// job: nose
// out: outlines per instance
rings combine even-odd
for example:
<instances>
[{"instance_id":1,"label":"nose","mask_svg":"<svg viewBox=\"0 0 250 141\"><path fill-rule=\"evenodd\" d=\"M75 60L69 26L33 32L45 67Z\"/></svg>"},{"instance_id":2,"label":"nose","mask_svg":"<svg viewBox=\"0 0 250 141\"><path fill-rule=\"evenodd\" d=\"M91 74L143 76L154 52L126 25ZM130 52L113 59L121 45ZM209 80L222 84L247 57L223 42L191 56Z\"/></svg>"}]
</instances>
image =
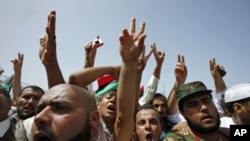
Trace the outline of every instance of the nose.
<instances>
[{"instance_id":1,"label":"nose","mask_svg":"<svg viewBox=\"0 0 250 141\"><path fill-rule=\"evenodd\" d=\"M115 105L116 103L116 96L115 95L111 97L110 102L114 103Z\"/></svg>"},{"instance_id":2,"label":"nose","mask_svg":"<svg viewBox=\"0 0 250 141\"><path fill-rule=\"evenodd\" d=\"M157 110L159 113L163 113L163 107L162 106L158 106L157 109Z\"/></svg>"},{"instance_id":3,"label":"nose","mask_svg":"<svg viewBox=\"0 0 250 141\"><path fill-rule=\"evenodd\" d=\"M148 120L145 124L145 130L150 131L151 129L151 125L149 121Z\"/></svg>"},{"instance_id":4,"label":"nose","mask_svg":"<svg viewBox=\"0 0 250 141\"><path fill-rule=\"evenodd\" d=\"M207 106L205 104L201 104L200 111L203 112L207 112L208 110Z\"/></svg>"},{"instance_id":5,"label":"nose","mask_svg":"<svg viewBox=\"0 0 250 141\"><path fill-rule=\"evenodd\" d=\"M29 97L28 104L35 106L36 106L37 102L34 98L31 97L30 99Z\"/></svg>"},{"instance_id":6,"label":"nose","mask_svg":"<svg viewBox=\"0 0 250 141\"><path fill-rule=\"evenodd\" d=\"M36 115L34 118L34 121L37 127L46 126L48 126L51 122L52 120L51 119L49 107L47 107L45 108L37 114Z\"/></svg>"}]
</instances>

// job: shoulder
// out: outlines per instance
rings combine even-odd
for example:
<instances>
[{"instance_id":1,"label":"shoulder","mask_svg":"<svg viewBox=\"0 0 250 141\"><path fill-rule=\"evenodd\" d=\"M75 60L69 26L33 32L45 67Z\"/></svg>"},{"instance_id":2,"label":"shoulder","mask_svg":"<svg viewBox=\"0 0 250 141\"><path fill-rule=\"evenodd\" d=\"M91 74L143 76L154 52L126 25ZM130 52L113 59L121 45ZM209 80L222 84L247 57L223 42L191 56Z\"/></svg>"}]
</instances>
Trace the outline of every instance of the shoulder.
<instances>
[{"instance_id":1,"label":"shoulder","mask_svg":"<svg viewBox=\"0 0 250 141\"><path fill-rule=\"evenodd\" d=\"M179 140L184 141L191 141L195 140L194 136L192 134L186 135L183 134L179 132L174 132L170 131L172 132L168 132L164 140L165 141L181 141Z\"/></svg>"}]
</instances>

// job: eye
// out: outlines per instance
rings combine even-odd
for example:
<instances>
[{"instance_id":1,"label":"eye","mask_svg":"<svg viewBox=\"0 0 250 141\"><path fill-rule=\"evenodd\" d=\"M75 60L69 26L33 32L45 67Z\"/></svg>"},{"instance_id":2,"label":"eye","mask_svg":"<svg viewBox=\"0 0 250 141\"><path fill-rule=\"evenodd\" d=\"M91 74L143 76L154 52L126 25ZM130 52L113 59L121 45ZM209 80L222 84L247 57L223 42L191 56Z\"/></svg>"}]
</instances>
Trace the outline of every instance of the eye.
<instances>
[{"instance_id":1,"label":"eye","mask_svg":"<svg viewBox=\"0 0 250 141\"><path fill-rule=\"evenodd\" d=\"M26 100L30 99L30 95L23 95L22 98Z\"/></svg>"},{"instance_id":2,"label":"eye","mask_svg":"<svg viewBox=\"0 0 250 141\"><path fill-rule=\"evenodd\" d=\"M110 94L109 94L105 97L108 99L109 99L113 96Z\"/></svg>"},{"instance_id":3,"label":"eye","mask_svg":"<svg viewBox=\"0 0 250 141\"><path fill-rule=\"evenodd\" d=\"M70 108L66 106L58 105L54 107L54 111L57 113L63 114L64 113L68 113L70 110Z\"/></svg>"},{"instance_id":4,"label":"eye","mask_svg":"<svg viewBox=\"0 0 250 141\"><path fill-rule=\"evenodd\" d=\"M211 99L210 98L206 98L205 100L204 98L204 103L210 103L211 101Z\"/></svg>"},{"instance_id":5,"label":"eye","mask_svg":"<svg viewBox=\"0 0 250 141\"><path fill-rule=\"evenodd\" d=\"M72 108L66 104L52 104L51 107L52 105L52 110L56 113L61 114L65 114L71 112L71 110Z\"/></svg>"},{"instance_id":6,"label":"eye","mask_svg":"<svg viewBox=\"0 0 250 141\"><path fill-rule=\"evenodd\" d=\"M39 101L41 97L34 97L35 102L36 101Z\"/></svg>"},{"instance_id":7,"label":"eye","mask_svg":"<svg viewBox=\"0 0 250 141\"><path fill-rule=\"evenodd\" d=\"M145 121L143 120L141 120L137 122L138 125L143 126L145 123Z\"/></svg>"},{"instance_id":8,"label":"eye","mask_svg":"<svg viewBox=\"0 0 250 141\"><path fill-rule=\"evenodd\" d=\"M158 125L158 123L159 123L157 119L151 119L150 122L151 124Z\"/></svg>"},{"instance_id":9,"label":"eye","mask_svg":"<svg viewBox=\"0 0 250 141\"><path fill-rule=\"evenodd\" d=\"M186 105L191 108L196 106L197 104L197 102L191 102Z\"/></svg>"},{"instance_id":10,"label":"eye","mask_svg":"<svg viewBox=\"0 0 250 141\"><path fill-rule=\"evenodd\" d=\"M155 103L154 108L158 108L159 106L160 105L156 104Z\"/></svg>"}]
</instances>

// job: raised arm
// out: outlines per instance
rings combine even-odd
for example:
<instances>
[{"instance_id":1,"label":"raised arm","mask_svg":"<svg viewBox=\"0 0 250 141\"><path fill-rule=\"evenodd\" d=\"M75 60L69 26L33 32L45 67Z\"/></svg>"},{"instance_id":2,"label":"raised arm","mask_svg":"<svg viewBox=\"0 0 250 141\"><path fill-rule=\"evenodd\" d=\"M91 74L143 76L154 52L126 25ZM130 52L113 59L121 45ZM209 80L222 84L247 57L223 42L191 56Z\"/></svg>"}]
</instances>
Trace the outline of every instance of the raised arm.
<instances>
[{"instance_id":1,"label":"raised arm","mask_svg":"<svg viewBox=\"0 0 250 141\"><path fill-rule=\"evenodd\" d=\"M223 76L220 75L219 70L224 70L224 67L222 65L216 64L216 62L215 58L213 58L209 61L210 65L210 71L214 81L215 88L216 94L223 92L226 88L226 85L224 81Z\"/></svg>"},{"instance_id":2,"label":"raised arm","mask_svg":"<svg viewBox=\"0 0 250 141\"><path fill-rule=\"evenodd\" d=\"M139 99L139 104L141 105L149 103L153 98L159 82L161 73L162 65L164 61L165 56L165 52L163 51L157 51L156 45L154 42L151 46L151 50L154 55L156 61L156 65L153 72L153 75L152 75L150 80L145 89L144 95Z\"/></svg>"},{"instance_id":3,"label":"raised arm","mask_svg":"<svg viewBox=\"0 0 250 141\"><path fill-rule=\"evenodd\" d=\"M226 85L225 83L222 75L220 75L219 71L222 70L224 70L224 67L222 65L216 64L216 62L215 58L211 58L213 59L209 60L210 67L210 71L213 79L214 80L215 90L215 94L213 99L216 106L220 115L220 116L224 116L225 112L226 112L223 107L222 103L222 99L224 94L224 92L226 89Z\"/></svg>"},{"instance_id":4,"label":"raised arm","mask_svg":"<svg viewBox=\"0 0 250 141\"><path fill-rule=\"evenodd\" d=\"M65 83L60 67L58 63L57 57L56 46L56 40L55 29L56 23L55 25L56 17L56 11L51 11L49 15L48 16L48 23L46 29L46 34L40 38L40 43L39 56L43 65L44 65L47 75L48 84L48 88L50 88L58 84Z\"/></svg>"},{"instance_id":5,"label":"raised arm","mask_svg":"<svg viewBox=\"0 0 250 141\"><path fill-rule=\"evenodd\" d=\"M12 102L13 100L13 105L15 105L14 101L15 101L19 94L22 88L21 83L21 79L22 67L23 63L24 55L20 53L18 53L18 58L16 58L10 61L13 63L14 74L13 83L12 91L13 93Z\"/></svg>"},{"instance_id":6,"label":"raised arm","mask_svg":"<svg viewBox=\"0 0 250 141\"><path fill-rule=\"evenodd\" d=\"M177 101L176 98L176 94L177 90L180 85L184 84L185 81L187 76L187 68L185 64L185 61L184 56L180 55L178 55L178 58L174 72L175 73L175 77L176 79L174 84L172 88L168 97L167 104L167 110L168 108L167 113L168 115L172 115L176 113L178 109Z\"/></svg>"},{"instance_id":7,"label":"raised arm","mask_svg":"<svg viewBox=\"0 0 250 141\"><path fill-rule=\"evenodd\" d=\"M150 51L146 56L145 53L145 46L144 49L139 57L138 61L138 65L137 74L136 87L139 89L136 89L136 107L135 107L136 109L140 106L139 101L139 96L140 92L139 88L140 90L141 79L143 72L146 66L147 62L150 57L152 53L152 50L150 50Z\"/></svg>"},{"instance_id":8,"label":"raised arm","mask_svg":"<svg viewBox=\"0 0 250 141\"><path fill-rule=\"evenodd\" d=\"M85 62L83 68L84 69L91 67L95 67L94 66L97 50L97 48L102 46L103 44L102 40L101 43L98 35L96 39L97 41L98 39L98 43L94 42L95 41L88 42L86 46L84 47L85 55ZM93 94L95 94L95 90L94 92L92 81L93 82L96 80L92 80L96 77L89 79L91 80L84 81L87 79L83 78L86 76L82 73L85 71L81 70L73 73L69 76L69 83L77 85L87 89L89 89L87 90Z\"/></svg>"},{"instance_id":9,"label":"raised arm","mask_svg":"<svg viewBox=\"0 0 250 141\"><path fill-rule=\"evenodd\" d=\"M81 87L86 88L87 86L88 85L96 80L101 76L105 75L106 74L110 74L116 79L118 79L119 72L120 70L120 66L100 66L98 67L90 67L83 69L82 69L71 74L69 78L69 83L72 84L77 85Z\"/></svg>"},{"instance_id":10,"label":"raised arm","mask_svg":"<svg viewBox=\"0 0 250 141\"><path fill-rule=\"evenodd\" d=\"M131 21L130 32L126 29L123 30L122 33L119 38L120 44L120 53L122 60L122 62L118 85L117 98L117 114L115 123L114 138L115 141L126 141L130 140L133 132L134 126L134 119L135 99L135 93L137 88L136 85L136 75L138 64L138 58L141 53L142 53L144 46L144 41L146 37L145 33L144 35L145 23L142 23L138 32L136 34L135 31L135 20L134 17Z\"/></svg>"}]
</instances>

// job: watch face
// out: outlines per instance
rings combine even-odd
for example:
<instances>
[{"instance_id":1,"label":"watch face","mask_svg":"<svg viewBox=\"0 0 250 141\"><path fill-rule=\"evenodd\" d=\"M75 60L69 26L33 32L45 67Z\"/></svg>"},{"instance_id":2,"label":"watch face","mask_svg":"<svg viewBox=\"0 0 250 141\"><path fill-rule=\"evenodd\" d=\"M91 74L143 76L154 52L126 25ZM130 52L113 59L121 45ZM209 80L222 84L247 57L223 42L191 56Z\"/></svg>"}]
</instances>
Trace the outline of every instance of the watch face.
<instances>
[{"instance_id":1,"label":"watch face","mask_svg":"<svg viewBox=\"0 0 250 141\"><path fill-rule=\"evenodd\" d=\"M101 44L102 42L102 40L100 39L94 39L93 43L96 44Z\"/></svg>"},{"instance_id":2,"label":"watch face","mask_svg":"<svg viewBox=\"0 0 250 141\"><path fill-rule=\"evenodd\" d=\"M219 73L221 77L224 77L226 75L226 71L222 70L223 69L219 69Z\"/></svg>"}]
</instances>

